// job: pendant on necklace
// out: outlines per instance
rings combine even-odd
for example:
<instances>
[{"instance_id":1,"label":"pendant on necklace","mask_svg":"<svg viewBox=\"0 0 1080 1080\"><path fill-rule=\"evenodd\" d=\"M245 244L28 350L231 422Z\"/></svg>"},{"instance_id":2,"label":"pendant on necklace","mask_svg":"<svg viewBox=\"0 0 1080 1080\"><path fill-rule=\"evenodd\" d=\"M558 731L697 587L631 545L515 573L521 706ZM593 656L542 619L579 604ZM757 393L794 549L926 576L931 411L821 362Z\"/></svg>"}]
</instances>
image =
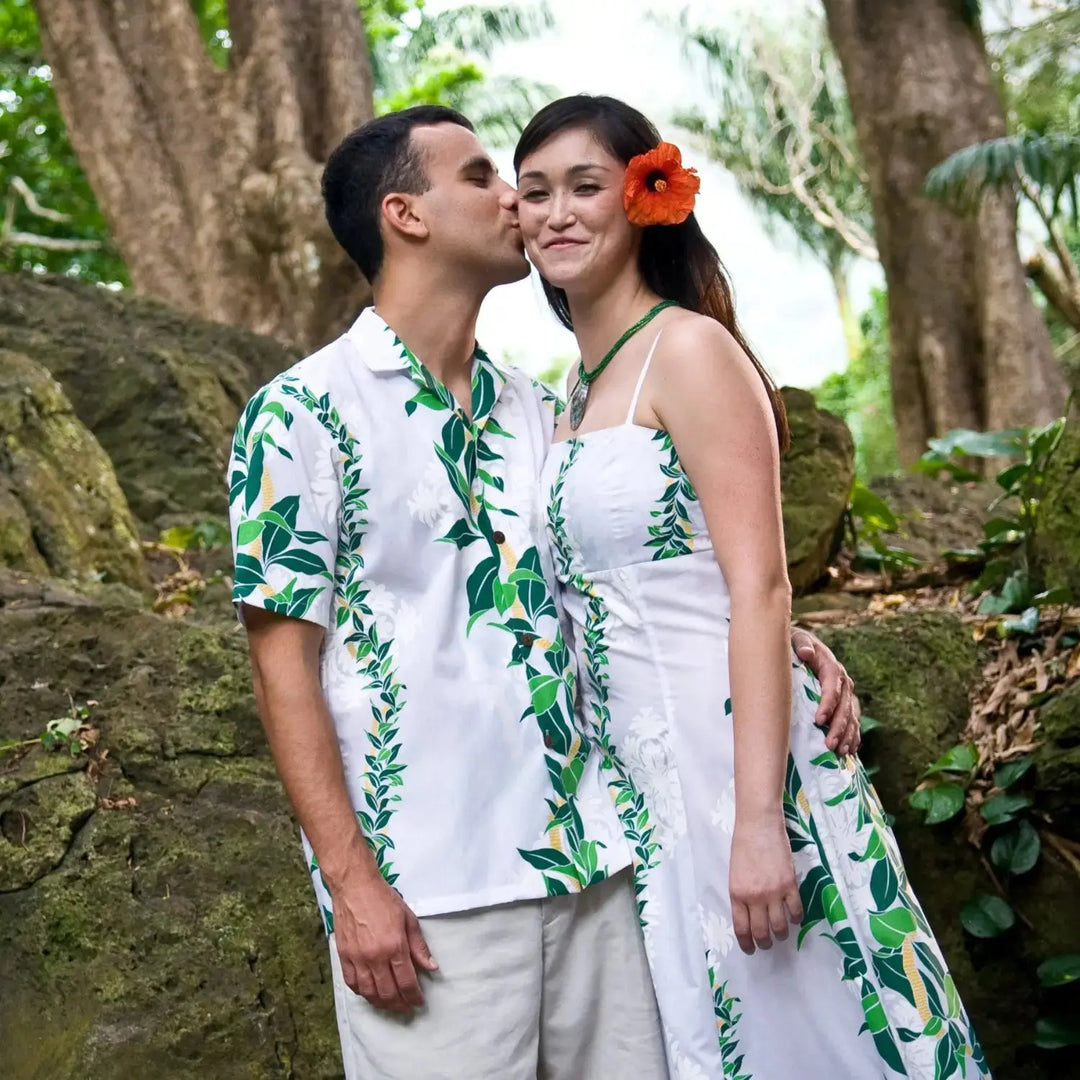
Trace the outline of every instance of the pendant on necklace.
<instances>
[{"instance_id":1,"label":"pendant on necklace","mask_svg":"<svg viewBox=\"0 0 1080 1080\"><path fill-rule=\"evenodd\" d=\"M570 398L570 429L576 431L582 422L584 415L589 392L589 385L583 380L579 380Z\"/></svg>"}]
</instances>

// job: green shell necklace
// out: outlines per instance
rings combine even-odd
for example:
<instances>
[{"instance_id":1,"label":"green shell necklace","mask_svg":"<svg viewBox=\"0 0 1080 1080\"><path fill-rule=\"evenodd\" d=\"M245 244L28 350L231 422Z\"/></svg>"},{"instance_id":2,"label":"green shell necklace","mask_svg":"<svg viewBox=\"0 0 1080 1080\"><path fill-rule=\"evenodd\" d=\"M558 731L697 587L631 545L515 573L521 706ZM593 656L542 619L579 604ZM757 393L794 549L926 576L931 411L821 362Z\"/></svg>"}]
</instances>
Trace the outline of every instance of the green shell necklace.
<instances>
[{"instance_id":1,"label":"green shell necklace","mask_svg":"<svg viewBox=\"0 0 1080 1080\"><path fill-rule=\"evenodd\" d=\"M574 432L578 429L584 417L591 385L599 377L622 347L631 337L643 328L662 311L668 307L677 306L676 301L664 300L653 307L647 313L624 332L592 371L586 371L583 360L579 360L577 375L577 383L570 399L570 427Z\"/></svg>"}]
</instances>

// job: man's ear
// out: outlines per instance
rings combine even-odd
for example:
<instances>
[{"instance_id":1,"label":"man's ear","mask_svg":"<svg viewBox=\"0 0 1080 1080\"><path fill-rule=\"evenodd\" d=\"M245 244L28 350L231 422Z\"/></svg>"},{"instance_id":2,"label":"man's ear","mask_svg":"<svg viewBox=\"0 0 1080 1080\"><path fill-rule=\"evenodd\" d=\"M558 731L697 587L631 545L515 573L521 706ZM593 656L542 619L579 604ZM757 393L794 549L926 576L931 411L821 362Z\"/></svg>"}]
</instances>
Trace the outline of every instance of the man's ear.
<instances>
[{"instance_id":1,"label":"man's ear","mask_svg":"<svg viewBox=\"0 0 1080 1080\"><path fill-rule=\"evenodd\" d=\"M417 212L414 197L406 194L392 193L385 196L381 205L382 216L390 228L406 236L421 239L426 238L429 232L427 224Z\"/></svg>"}]
</instances>

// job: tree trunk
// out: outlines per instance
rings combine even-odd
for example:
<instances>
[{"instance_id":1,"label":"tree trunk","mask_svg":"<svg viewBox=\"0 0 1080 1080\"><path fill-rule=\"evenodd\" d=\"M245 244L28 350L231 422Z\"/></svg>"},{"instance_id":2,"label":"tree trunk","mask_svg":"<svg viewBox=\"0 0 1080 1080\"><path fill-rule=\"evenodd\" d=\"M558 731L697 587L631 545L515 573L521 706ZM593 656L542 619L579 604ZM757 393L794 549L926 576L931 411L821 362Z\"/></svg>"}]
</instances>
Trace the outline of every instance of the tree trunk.
<instances>
[{"instance_id":1,"label":"tree trunk","mask_svg":"<svg viewBox=\"0 0 1080 1080\"><path fill-rule=\"evenodd\" d=\"M231 47L228 70L218 70L209 57L189 0L35 0L44 51L53 73L53 85L73 143L137 290L213 320L242 326L309 348L332 338L370 295L365 282L332 238L323 216L318 177L328 154L341 137L372 114L372 88L365 35L354 0L229 0Z\"/></svg>"},{"instance_id":2,"label":"tree trunk","mask_svg":"<svg viewBox=\"0 0 1080 1080\"><path fill-rule=\"evenodd\" d=\"M1004 115L992 81L981 32L965 17L962 0L824 0L830 36L841 62L869 178L878 246L887 283L891 334L891 380L901 462L908 465L919 458L929 438L956 427L983 429L1044 422L1059 414L1066 386L1053 354L1048 331L1030 297L1016 246L1016 203L1011 194L989 196L976 216L962 219L921 193L927 171L959 148L1006 134Z\"/></svg>"}]
</instances>

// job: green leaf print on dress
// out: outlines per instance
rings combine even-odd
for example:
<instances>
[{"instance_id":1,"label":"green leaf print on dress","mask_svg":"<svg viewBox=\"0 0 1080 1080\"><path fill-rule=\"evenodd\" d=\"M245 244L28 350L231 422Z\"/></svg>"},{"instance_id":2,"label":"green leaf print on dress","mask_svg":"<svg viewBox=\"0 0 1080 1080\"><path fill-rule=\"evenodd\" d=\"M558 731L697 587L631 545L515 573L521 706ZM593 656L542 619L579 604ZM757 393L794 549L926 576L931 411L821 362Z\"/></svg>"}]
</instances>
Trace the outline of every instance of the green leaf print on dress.
<instances>
[{"instance_id":1,"label":"green leaf print on dress","mask_svg":"<svg viewBox=\"0 0 1080 1080\"><path fill-rule=\"evenodd\" d=\"M644 928L646 900L643 895L646 885L647 871L654 865L660 846L654 838L654 830L644 798L635 785L628 769L619 758L610 733L610 711L608 705L607 673L603 670L608 664L604 636L608 613L603 601L592 584L582 575L572 573L573 560L562 514L563 488L566 476L576 460L582 443L572 439L567 457L559 469L548 500L548 526L559 570L586 598L586 612L583 647L586 671L592 696L592 722L595 741L601 754L601 767L609 774L608 787L634 855L634 876L639 918Z\"/></svg>"},{"instance_id":2,"label":"green leaf print on dress","mask_svg":"<svg viewBox=\"0 0 1080 1080\"><path fill-rule=\"evenodd\" d=\"M372 587L364 580L363 540L367 507L362 478L362 457L358 441L350 434L326 395L317 398L306 386L285 382L281 390L301 403L317 420L335 444L341 456L341 502L335 576L335 622L338 629L348 627L350 632L343 642L355 660L358 672L366 678L365 687L371 691L371 718L367 733L368 752L364 757L363 784L365 809L357 811L357 818L375 856L377 865L387 884L394 885L398 877L390 857L393 846L388 827L398 802L406 765L399 760L401 746L398 737L406 687L396 677L392 653L392 639L381 639L368 599Z\"/></svg>"},{"instance_id":3,"label":"green leaf print on dress","mask_svg":"<svg viewBox=\"0 0 1080 1080\"><path fill-rule=\"evenodd\" d=\"M480 622L507 634L510 641L508 667L523 667L531 702L520 719L534 718L545 746L545 762L554 797L548 799L547 847L518 850L525 861L540 871L549 896L576 892L607 877L599 861L600 842L585 839L585 828L576 803L577 790L592 745L574 725L574 681L570 654L559 629L558 612L543 575L539 553L534 545L519 554L491 521L494 513L516 518L515 512L498 507L488 491L502 492L503 480L484 467L505 460L492 441L514 438L491 417L504 376L478 347L473 372L470 422L451 395L398 338L394 341L420 390L405 405L409 416L421 405L448 414L434 449L444 467L452 492L464 511L440 540L464 549L481 542L488 550L472 569L466 584L469 606L468 633Z\"/></svg>"},{"instance_id":4,"label":"green leaf print on dress","mask_svg":"<svg viewBox=\"0 0 1080 1080\"><path fill-rule=\"evenodd\" d=\"M929 926L907 882L906 873L884 819L884 812L864 770L853 758L842 760L830 751L815 758L811 766L833 773L838 791L825 801L829 808L851 802L852 810L827 809L826 813L854 813L851 836L858 846L846 857L870 867L869 886L873 902L868 911L868 930L874 944L867 951L852 926L796 764L789 756L784 796L784 813L793 853L809 849L815 862L799 883L805 918L798 938L800 948L809 933L817 929L841 951L844 980L857 983L865 1019L862 1031L870 1034L883 1061L899 1075L909 1075L904 1061L911 1052L903 1046L921 1039L933 1040L934 1080L963 1075L970 1056L982 1076L990 1076L984 1057L949 974L935 953ZM883 989L900 994L917 1014L920 1028L895 1026L888 1014Z\"/></svg>"},{"instance_id":5,"label":"green leaf print on dress","mask_svg":"<svg viewBox=\"0 0 1080 1080\"><path fill-rule=\"evenodd\" d=\"M717 984L715 967L711 963L708 967L709 985L712 991L714 1012L717 1020L717 1030L723 1065L723 1075L726 1080L753 1080L752 1074L742 1071L743 1055L739 1054L736 1029L742 1013L736 1013L735 1009L741 1000L727 993L727 983Z\"/></svg>"},{"instance_id":6,"label":"green leaf print on dress","mask_svg":"<svg viewBox=\"0 0 1080 1080\"><path fill-rule=\"evenodd\" d=\"M661 470L668 482L662 495L657 501L661 509L651 511L651 516L660 522L647 528L651 538L645 546L656 549L652 558L656 560L693 553L695 536L688 509L689 504L696 502L697 497L689 478L683 470L670 435L666 431L658 430L653 438L669 456L667 463L661 464Z\"/></svg>"}]
</instances>

